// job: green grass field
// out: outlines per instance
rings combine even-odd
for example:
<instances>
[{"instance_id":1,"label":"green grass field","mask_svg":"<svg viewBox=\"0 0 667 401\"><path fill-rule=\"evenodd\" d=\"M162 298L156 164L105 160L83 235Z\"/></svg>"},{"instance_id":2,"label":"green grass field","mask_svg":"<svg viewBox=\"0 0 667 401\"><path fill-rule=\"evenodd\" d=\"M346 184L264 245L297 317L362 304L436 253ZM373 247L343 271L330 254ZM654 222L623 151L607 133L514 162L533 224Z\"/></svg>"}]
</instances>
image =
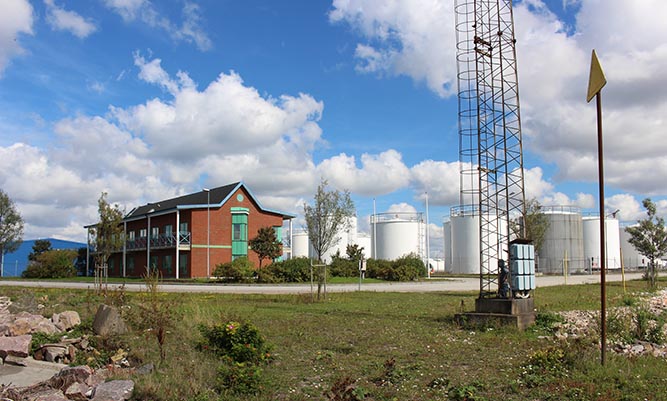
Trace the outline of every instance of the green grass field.
<instances>
[{"instance_id":1,"label":"green grass field","mask_svg":"<svg viewBox=\"0 0 667 401\"><path fill-rule=\"evenodd\" d=\"M329 294L326 301L310 303L310 295L254 295L160 294L161 298L173 303L178 322L168 333L166 343L167 359L161 364L155 338L137 332L103 342L111 350L120 347L129 348L130 358L137 365L153 361L158 367L152 374L136 377L135 399L152 400L525 400L667 400L667 360L646 356L629 358L608 352L606 366L600 366L600 352L594 338L561 343L550 336L548 328L539 326L523 332L508 327L460 328L452 320L463 304L466 310L473 309L476 293L355 293ZM219 361L211 355L197 350L196 344L201 339L197 325L223 323L231 320L252 322L273 346L273 361L262 368L262 389L257 395L237 394L230 390L214 392ZM73 308L89 321L101 299L90 291L2 288L18 306L45 305L44 314ZM539 313L576 309L599 309L599 285L542 287L536 291L535 302ZM107 299L136 309L136 303L147 303L146 293L114 293ZM622 305L626 297L619 282L608 284L608 306ZM646 291L646 282L629 282L628 292Z\"/></svg>"}]
</instances>

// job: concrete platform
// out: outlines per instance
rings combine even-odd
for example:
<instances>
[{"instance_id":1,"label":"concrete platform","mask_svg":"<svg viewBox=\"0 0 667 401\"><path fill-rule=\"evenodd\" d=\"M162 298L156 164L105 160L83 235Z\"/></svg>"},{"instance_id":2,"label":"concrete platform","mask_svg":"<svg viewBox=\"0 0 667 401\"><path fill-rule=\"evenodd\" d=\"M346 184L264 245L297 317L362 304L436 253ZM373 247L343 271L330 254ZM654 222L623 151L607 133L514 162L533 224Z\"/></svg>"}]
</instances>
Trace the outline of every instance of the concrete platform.
<instances>
[{"instance_id":1,"label":"concrete platform","mask_svg":"<svg viewBox=\"0 0 667 401\"><path fill-rule=\"evenodd\" d=\"M34 360L32 357L24 358L17 358L9 356L3 365L0 365L0 385L11 385L13 387L23 387L33 385L45 380L49 379L67 365Z\"/></svg>"},{"instance_id":2,"label":"concrete platform","mask_svg":"<svg viewBox=\"0 0 667 401\"><path fill-rule=\"evenodd\" d=\"M520 330L524 330L535 322L534 302L533 298L519 299L485 298L477 298L476 303L475 312L466 312L455 315L455 319L460 325L478 327L488 327L510 325L516 327Z\"/></svg>"}]
</instances>

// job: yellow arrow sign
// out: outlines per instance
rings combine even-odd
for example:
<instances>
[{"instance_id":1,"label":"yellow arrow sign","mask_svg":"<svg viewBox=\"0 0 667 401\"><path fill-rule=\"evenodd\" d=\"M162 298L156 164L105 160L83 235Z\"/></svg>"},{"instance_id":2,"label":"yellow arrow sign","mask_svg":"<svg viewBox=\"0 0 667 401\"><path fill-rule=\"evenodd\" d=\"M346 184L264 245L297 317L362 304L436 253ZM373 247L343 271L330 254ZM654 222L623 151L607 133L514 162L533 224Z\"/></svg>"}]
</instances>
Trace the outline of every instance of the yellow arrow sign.
<instances>
[{"instance_id":1,"label":"yellow arrow sign","mask_svg":"<svg viewBox=\"0 0 667 401\"><path fill-rule=\"evenodd\" d=\"M604 87L607 82L603 72L596 54L595 50L592 51L590 74L589 79L587 98L587 102L590 102L600 90Z\"/></svg>"}]
</instances>

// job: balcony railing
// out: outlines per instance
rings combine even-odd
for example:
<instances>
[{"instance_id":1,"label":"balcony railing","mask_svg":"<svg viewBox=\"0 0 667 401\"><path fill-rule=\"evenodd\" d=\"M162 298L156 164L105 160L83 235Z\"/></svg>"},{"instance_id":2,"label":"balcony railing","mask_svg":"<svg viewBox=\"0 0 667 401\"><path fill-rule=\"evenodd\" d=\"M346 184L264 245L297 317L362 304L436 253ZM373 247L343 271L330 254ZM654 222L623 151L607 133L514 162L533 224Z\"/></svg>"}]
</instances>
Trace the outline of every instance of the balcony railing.
<instances>
[{"instance_id":1,"label":"balcony railing","mask_svg":"<svg viewBox=\"0 0 667 401\"><path fill-rule=\"evenodd\" d=\"M171 233L164 233L150 238L150 249L162 249L175 247L177 242L177 234L173 232ZM126 241L126 248L128 251L137 250L142 250L147 248L148 241L148 237L141 237ZM180 232L179 237L178 244L189 246L191 241L191 232Z\"/></svg>"}]
</instances>

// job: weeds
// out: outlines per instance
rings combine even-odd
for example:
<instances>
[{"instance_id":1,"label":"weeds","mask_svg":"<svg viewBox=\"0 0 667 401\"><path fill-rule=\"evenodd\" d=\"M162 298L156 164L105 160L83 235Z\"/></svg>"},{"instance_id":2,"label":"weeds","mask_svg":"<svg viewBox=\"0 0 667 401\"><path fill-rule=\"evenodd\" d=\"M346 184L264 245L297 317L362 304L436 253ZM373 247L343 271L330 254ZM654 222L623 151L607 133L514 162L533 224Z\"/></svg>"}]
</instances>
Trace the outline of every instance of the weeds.
<instances>
[{"instance_id":1,"label":"weeds","mask_svg":"<svg viewBox=\"0 0 667 401\"><path fill-rule=\"evenodd\" d=\"M175 326L178 315L175 309L175 300L170 297L162 297L159 291L160 277L160 272L151 269L144 277L146 290L144 302L138 302L135 307L136 313L133 315L134 325L145 333L148 337L154 337L158 345L160 357L160 361L164 363L166 356L166 346L165 348L166 337Z\"/></svg>"}]
</instances>

